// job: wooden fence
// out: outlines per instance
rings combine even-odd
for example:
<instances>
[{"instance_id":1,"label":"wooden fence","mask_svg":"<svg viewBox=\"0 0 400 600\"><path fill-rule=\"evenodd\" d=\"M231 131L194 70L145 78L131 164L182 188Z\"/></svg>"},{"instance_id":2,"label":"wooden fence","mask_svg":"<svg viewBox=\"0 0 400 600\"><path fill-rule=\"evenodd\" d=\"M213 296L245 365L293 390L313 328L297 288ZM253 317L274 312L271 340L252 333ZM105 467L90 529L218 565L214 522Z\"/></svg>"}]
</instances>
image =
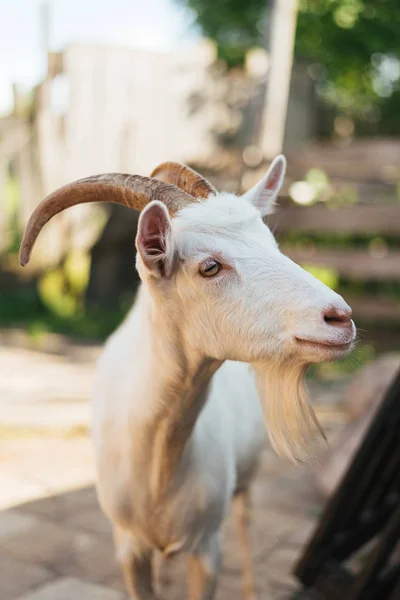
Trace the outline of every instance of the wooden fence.
<instances>
[{"instance_id":1,"label":"wooden fence","mask_svg":"<svg viewBox=\"0 0 400 600\"><path fill-rule=\"evenodd\" d=\"M308 207L297 206L286 197L276 214L269 218L269 224L278 237L283 252L300 265L310 266L327 267L335 270L342 280L358 284L368 282L373 282L374 293L345 294L347 302L353 307L355 319L377 322L400 322L400 295L390 294L383 291L383 284L391 283L400 284L400 247L392 243L395 239L400 240L400 202L389 204L366 204L362 203L333 209L323 203ZM340 239L343 235L356 236L362 241L356 246L340 245ZM324 237L333 241L337 235L337 243L329 245L320 245L312 239ZM290 233L300 237L300 243L290 243ZM381 240L375 245L370 243L376 236ZM302 236L307 239L308 243L301 243Z\"/></svg>"}]
</instances>

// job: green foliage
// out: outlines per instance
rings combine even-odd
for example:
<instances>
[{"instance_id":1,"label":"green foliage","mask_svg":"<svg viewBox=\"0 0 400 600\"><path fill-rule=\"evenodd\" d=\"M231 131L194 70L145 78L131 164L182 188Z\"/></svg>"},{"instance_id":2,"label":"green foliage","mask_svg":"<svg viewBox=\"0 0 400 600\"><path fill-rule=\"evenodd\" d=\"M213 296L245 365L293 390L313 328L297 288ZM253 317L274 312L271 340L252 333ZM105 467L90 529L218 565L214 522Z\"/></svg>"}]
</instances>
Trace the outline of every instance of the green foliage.
<instances>
[{"instance_id":1,"label":"green foliage","mask_svg":"<svg viewBox=\"0 0 400 600\"><path fill-rule=\"evenodd\" d=\"M21 239L21 235L20 226L18 218L18 208L20 196L20 189L18 181L15 177L9 174L5 181L3 190L0 190L1 197L4 202L6 216L8 220L8 242L7 253L13 254L17 254L18 252Z\"/></svg>"},{"instance_id":2,"label":"green foliage","mask_svg":"<svg viewBox=\"0 0 400 600\"><path fill-rule=\"evenodd\" d=\"M114 311L94 310L86 311L82 309L73 314L61 314L59 310L53 310L51 305L44 302L36 289L32 289L6 293L0 293L0 327L20 326L26 330L33 342L38 342L49 333L56 333L70 335L82 339L104 340L111 334L123 319L128 309L127 305L116 307Z\"/></svg>"},{"instance_id":3,"label":"green foliage","mask_svg":"<svg viewBox=\"0 0 400 600\"><path fill-rule=\"evenodd\" d=\"M31 342L40 344L48 333L58 333L86 339L104 340L112 333L122 320L132 304L133 297L123 297L111 311L95 308L85 309L85 295L88 285L90 270L90 257L87 251L72 249L58 266L41 274L35 284L10 291L0 291L0 327L23 327L29 336ZM16 188L11 187L15 194L8 194L10 215L14 214L14 210L17 205ZM6 260L9 268L13 261ZM19 242L15 251L18 252Z\"/></svg>"},{"instance_id":4,"label":"green foliage","mask_svg":"<svg viewBox=\"0 0 400 600\"><path fill-rule=\"evenodd\" d=\"M24 321L27 316L32 319L41 319L46 313L45 308L34 288L30 288L11 292L4 292L0 293L0 326L7 326Z\"/></svg>"},{"instance_id":5,"label":"green foliage","mask_svg":"<svg viewBox=\"0 0 400 600\"><path fill-rule=\"evenodd\" d=\"M334 290L337 290L339 283L339 275L337 270L327 267L323 267L315 265L309 264L302 264L303 268L316 278L329 287Z\"/></svg>"},{"instance_id":6,"label":"green foliage","mask_svg":"<svg viewBox=\"0 0 400 600\"><path fill-rule=\"evenodd\" d=\"M41 298L50 311L59 316L64 317L72 316L78 311L77 298L68 288L68 281L66 278L62 268L58 268L45 273L39 282L38 289Z\"/></svg>"},{"instance_id":7,"label":"green foliage","mask_svg":"<svg viewBox=\"0 0 400 600\"><path fill-rule=\"evenodd\" d=\"M388 125L385 121L390 116L394 129L386 133L397 133L394 128L400 124L396 111L392 110L390 98L396 95L398 103L400 95L400 43L398 23L400 22L400 4L395 0L301 0L299 4L299 13L296 37L296 56L315 63L315 77L321 80L321 89L326 99L339 108L341 112L368 121L378 120L380 112L384 127Z\"/></svg>"},{"instance_id":8,"label":"green foliage","mask_svg":"<svg viewBox=\"0 0 400 600\"><path fill-rule=\"evenodd\" d=\"M329 182L328 177L324 171L325 170L315 168L311 168L306 175L306 181L315 188L316 194L320 194L324 191L327 186Z\"/></svg>"},{"instance_id":9,"label":"green foliage","mask_svg":"<svg viewBox=\"0 0 400 600\"><path fill-rule=\"evenodd\" d=\"M69 253L63 265L53 270L46 272L41 278L38 285L39 294L45 306L56 315L63 317L72 317L81 313L83 309L84 301L84 293L88 283L90 267L90 260L88 254L82 251L74 250Z\"/></svg>"},{"instance_id":10,"label":"green foliage","mask_svg":"<svg viewBox=\"0 0 400 600\"><path fill-rule=\"evenodd\" d=\"M313 76L318 82L319 89L324 99L342 113L358 120L358 132L374 130L378 121L381 133L396 135L400 128L400 113L397 109L400 98L400 38L399 34L400 4L397 0L299 0L299 6L295 48L296 59L308 61ZM242 64L249 47L265 46L265 32L268 28L270 0L175 0L194 11L197 23L204 35L216 41L219 56L225 59L229 65Z\"/></svg>"},{"instance_id":11,"label":"green foliage","mask_svg":"<svg viewBox=\"0 0 400 600\"><path fill-rule=\"evenodd\" d=\"M36 286L9 292L0 292L0 327L19 326L24 327L32 342L40 343L47 333L59 333L83 338L103 340L108 337L121 321L132 303L132 297L116 304L115 309L108 311L97 309L85 310L84 297L89 277L90 261L87 253L77 250L72 250L61 265L55 269L45 272L39 279Z\"/></svg>"},{"instance_id":12,"label":"green foliage","mask_svg":"<svg viewBox=\"0 0 400 600\"><path fill-rule=\"evenodd\" d=\"M229 66L242 64L247 51L254 46L262 45L264 24L264 13L265 1L254 0L209 0L177 0L193 10L196 16L196 21L206 36L217 42L218 56L227 62Z\"/></svg>"}]
</instances>

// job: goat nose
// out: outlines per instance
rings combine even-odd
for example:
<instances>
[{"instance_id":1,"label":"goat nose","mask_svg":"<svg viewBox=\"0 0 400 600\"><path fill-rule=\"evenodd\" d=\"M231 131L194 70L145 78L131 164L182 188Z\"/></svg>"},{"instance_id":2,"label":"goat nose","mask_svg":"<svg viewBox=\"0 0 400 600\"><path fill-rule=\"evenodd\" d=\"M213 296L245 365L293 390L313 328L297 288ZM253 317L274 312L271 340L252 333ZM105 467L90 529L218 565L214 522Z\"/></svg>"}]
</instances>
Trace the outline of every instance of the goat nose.
<instances>
[{"instance_id":1,"label":"goat nose","mask_svg":"<svg viewBox=\"0 0 400 600\"><path fill-rule=\"evenodd\" d=\"M352 329L352 321L351 319L352 315L352 311L350 308L346 309L338 309L332 306L323 312L323 319L326 324L336 327L339 327L345 329Z\"/></svg>"}]
</instances>

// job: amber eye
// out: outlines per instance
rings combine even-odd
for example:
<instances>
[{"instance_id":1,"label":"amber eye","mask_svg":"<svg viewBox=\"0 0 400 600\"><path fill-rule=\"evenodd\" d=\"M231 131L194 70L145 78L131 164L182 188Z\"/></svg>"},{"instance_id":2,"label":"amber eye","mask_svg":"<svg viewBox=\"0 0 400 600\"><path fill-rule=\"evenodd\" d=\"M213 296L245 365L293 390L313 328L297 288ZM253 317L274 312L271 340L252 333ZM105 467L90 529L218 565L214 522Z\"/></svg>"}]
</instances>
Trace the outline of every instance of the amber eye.
<instances>
[{"instance_id":1,"label":"amber eye","mask_svg":"<svg viewBox=\"0 0 400 600\"><path fill-rule=\"evenodd\" d=\"M207 278L208 278L212 277L216 275L221 271L222 267L222 265L218 262L212 259L209 259L200 265L199 270L201 276Z\"/></svg>"}]
</instances>

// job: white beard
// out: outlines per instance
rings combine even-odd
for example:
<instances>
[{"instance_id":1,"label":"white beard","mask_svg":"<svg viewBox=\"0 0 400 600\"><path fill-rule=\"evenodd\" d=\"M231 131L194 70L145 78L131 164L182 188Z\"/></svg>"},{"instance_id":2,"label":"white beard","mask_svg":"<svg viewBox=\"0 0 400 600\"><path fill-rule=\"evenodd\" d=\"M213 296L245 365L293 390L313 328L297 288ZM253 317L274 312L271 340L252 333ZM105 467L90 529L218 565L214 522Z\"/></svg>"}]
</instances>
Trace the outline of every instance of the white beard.
<instances>
[{"instance_id":1,"label":"white beard","mask_svg":"<svg viewBox=\"0 0 400 600\"><path fill-rule=\"evenodd\" d=\"M255 369L259 394L271 444L278 454L286 457L293 462L306 462L318 454L322 440L326 440L325 436L309 400L309 394L305 380L307 365L293 360L285 362L270 362L253 365Z\"/></svg>"}]
</instances>

